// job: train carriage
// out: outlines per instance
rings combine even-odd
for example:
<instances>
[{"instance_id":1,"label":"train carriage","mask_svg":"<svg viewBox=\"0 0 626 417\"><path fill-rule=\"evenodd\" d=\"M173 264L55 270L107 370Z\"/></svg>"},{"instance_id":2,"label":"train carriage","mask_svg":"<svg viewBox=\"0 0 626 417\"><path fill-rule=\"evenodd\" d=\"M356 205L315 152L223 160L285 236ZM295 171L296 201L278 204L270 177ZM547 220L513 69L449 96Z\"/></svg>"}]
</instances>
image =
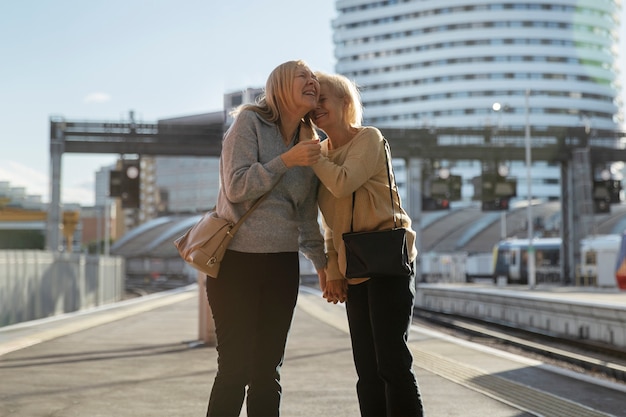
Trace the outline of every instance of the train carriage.
<instances>
[{"instance_id":1,"label":"train carriage","mask_svg":"<svg viewBox=\"0 0 626 417\"><path fill-rule=\"evenodd\" d=\"M528 239L508 239L498 243L494 249L494 282L501 278L505 276L507 284L528 284L528 252L529 244ZM560 282L561 238L537 238L532 241L533 248L535 255L535 267L537 283L556 283Z\"/></svg>"}]
</instances>

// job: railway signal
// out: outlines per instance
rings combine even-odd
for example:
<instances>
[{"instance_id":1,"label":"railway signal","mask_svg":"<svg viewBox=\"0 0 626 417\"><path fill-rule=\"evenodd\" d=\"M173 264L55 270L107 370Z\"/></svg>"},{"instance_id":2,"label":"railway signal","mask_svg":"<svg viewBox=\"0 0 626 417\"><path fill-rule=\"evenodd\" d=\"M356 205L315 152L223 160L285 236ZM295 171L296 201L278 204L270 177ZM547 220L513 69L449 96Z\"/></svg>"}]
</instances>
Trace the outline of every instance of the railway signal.
<instances>
[{"instance_id":1,"label":"railway signal","mask_svg":"<svg viewBox=\"0 0 626 417\"><path fill-rule=\"evenodd\" d=\"M122 195L121 193L122 208L140 208L140 166L138 158L137 160L124 160L122 164Z\"/></svg>"},{"instance_id":2,"label":"railway signal","mask_svg":"<svg viewBox=\"0 0 626 417\"><path fill-rule=\"evenodd\" d=\"M120 197L122 193L122 184L121 171L117 170L111 170L109 173L109 197Z\"/></svg>"},{"instance_id":3,"label":"railway signal","mask_svg":"<svg viewBox=\"0 0 626 417\"><path fill-rule=\"evenodd\" d=\"M510 205L510 199L517 195L517 179L508 179L496 173L486 172L488 173L483 173L481 180L481 207L482 211L499 211L508 210Z\"/></svg>"},{"instance_id":4,"label":"railway signal","mask_svg":"<svg viewBox=\"0 0 626 417\"><path fill-rule=\"evenodd\" d=\"M592 191L594 213L610 213L611 195L609 184L610 180L608 181L601 180L599 181L593 181L593 193Z\"/></svg>"},{"instance_id":5,"label":"railway signal","mask_svg":"<svg viewBox=\"0 0 626 417\"><path fill-rule=\"evenodd\" d=\"M425 197L425 195L422 199L422 211L429 211L448 210L450 207L450 200L446 199L437 199L430 197Z\"/></svg>"},{"instance_id":6,"label":"railway signal","mask_svg":"<svg viewBox=\"0 0 626 417\"><path fill-rule=\"evenodd\" d=\"M121 200L122 208L140 208L140 164L138 159L136 160L126 160L122 161L122 166L121 170L110 170L109 197L119 197Z\"/></svg>"},{"instance_id":7,"label":"railway signal","mask_svg":"<svg viewBox=\"0 0 626 417\"><path fill-rule=\"evenodd\" d=\"M445 178L440 176L430 180L427 189L430 196L423 196L422 201L422 210L427 211L446 210L450 209L450 202L461 200L462 177L458 175L446 175Z\"/></svg>"}]
</instances>

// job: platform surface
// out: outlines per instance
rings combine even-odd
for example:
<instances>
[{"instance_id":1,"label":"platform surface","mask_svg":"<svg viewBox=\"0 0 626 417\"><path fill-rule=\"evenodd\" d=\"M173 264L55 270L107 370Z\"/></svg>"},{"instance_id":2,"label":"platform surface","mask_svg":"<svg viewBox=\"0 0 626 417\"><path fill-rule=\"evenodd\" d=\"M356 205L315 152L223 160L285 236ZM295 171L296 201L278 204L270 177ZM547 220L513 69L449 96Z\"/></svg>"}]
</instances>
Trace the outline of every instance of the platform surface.
<instances>
[{"instance_id":1,"label":"platform surface","mask_svg":"<svg viewBox=\"0 0 626 417\"><path fill-rule=\"evenodd\" d=\"M216 369L216 348L198 343L198 307L200 294L193 285L184 289L146 297L88 312L0 328L0 417L107 417L114 416L179 417L204 416L209 393ZM534 379L540 371L545 385L555 384L560 376L551 373L540 364L505 355L495 356L487 349L450 340L425 329L414 328L409 342L415 356L415 370L424 400L427 416L525 417L537 414L525 405L542 402L562 407L574 404L576 412L587 409L566 398L566 391L575 391L582 382L574 382L563 390L563 395L544 392L542 387L529 391L523 382L512 382L512 377ZM327 304L315 291L303 288L300 294L282 373L283 395L281 415L286 417L359 416L355 388L356 378L343 306ZM626 392L600 387L604 404L626 397ZM588 416L619 415L589 411Z\"/></svg>"}]
</instances>

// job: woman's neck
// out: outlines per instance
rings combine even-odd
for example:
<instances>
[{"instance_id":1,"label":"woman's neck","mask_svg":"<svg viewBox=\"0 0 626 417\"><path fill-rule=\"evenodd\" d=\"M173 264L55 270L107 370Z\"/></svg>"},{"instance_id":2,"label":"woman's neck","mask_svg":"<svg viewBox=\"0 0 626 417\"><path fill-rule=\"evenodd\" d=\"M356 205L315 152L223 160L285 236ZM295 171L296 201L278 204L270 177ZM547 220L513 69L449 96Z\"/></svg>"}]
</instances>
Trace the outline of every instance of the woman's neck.
<instances>
[{"instance_id":1,"label":"woman's neck","mask_svg":"<svg viewBox=\"0 0 626 417\"><path fill-rule=\"evenodd\" d=\"M351 141L358 131L358 129L350 126L345 126L344 125L335 127L324 131L328 136L329 141L330 139L331 148L334 149L338 148L346 144Z\"/></svg>"},{"instance_id":2,"label":"woman's neck","mask_svg":"<svg viewBox=\"0 0 626 417\"><path fill-rule=\"evenodd\" d=\"M281 119L279 125L279 129L283 138L284 144L288 145L292 142L293 138L300 123L301 119L294 117L285 117Z\"/></svg>"}]
</instances>

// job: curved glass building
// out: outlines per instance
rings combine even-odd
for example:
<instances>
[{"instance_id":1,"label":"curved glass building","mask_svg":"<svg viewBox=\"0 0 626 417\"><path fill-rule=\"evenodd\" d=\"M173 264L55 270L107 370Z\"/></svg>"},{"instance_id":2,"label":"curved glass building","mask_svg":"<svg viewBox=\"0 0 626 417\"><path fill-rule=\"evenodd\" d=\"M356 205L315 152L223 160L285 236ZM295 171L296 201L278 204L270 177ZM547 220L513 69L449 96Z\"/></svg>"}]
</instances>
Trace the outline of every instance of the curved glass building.
<instances>
[{"instance_id":1,"label":"curved glass building","mask_svg":"<svg viewBox=\"0 0 626 417\"><path fill-rule=\"evenodd\" d=\"M493 128L495 133L507 129L524 130L527 109L533 132L558 127L586 127L590 129L617 130L622 120L616 62L621 0L501 1L424 0L336 0L337 16L333 23L337 71L353 79L361 86L366 123L382 127L430 127ZM559 198L558 167L537 172L537 197ZM547 179L542 189L542 178Z\"/></svg>"}]
</instances>

